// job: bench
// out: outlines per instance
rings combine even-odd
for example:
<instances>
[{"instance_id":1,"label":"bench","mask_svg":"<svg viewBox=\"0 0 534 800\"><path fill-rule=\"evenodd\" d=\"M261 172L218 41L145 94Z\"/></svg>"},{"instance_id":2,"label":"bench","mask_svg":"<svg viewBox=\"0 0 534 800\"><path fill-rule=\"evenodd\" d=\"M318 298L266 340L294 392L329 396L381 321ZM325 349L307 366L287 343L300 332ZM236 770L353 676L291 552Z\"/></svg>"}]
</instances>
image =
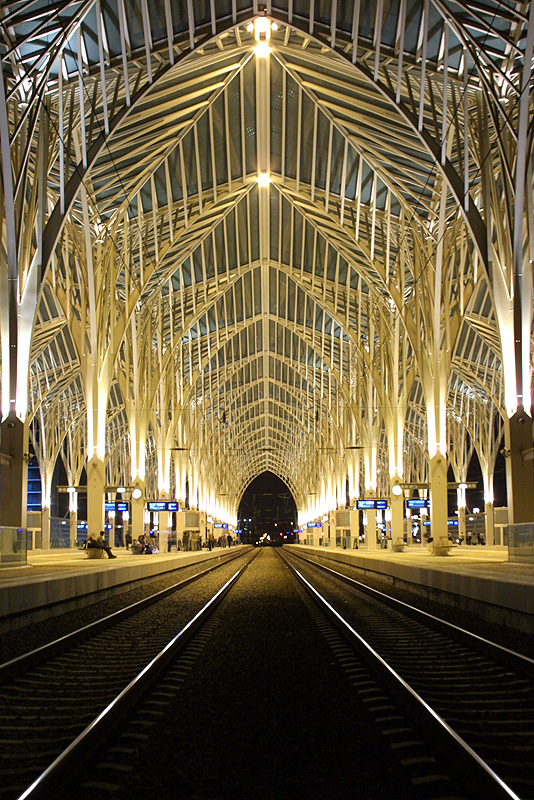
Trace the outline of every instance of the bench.
<instances>
[{"instance_id":1,"label":"bench","mask_svg":"<svg viewBox=\"0 0 534 800\"><path fill-rule=\"evenodd\" d=\"M99 559L104 557L105 552L102 548L96 547L86 549L87 558L92 559Z\"/></svg>"}]
</instances>

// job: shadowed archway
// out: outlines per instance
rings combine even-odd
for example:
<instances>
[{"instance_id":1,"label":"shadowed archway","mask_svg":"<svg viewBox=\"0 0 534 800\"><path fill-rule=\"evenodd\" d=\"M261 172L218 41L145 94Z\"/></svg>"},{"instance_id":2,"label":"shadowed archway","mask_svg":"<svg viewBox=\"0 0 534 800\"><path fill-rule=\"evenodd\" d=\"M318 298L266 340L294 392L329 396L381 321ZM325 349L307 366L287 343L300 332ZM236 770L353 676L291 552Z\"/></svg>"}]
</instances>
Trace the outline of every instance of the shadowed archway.
<instances>
[{"instance_id":1,"label":"shadowed archway","mask_svg":"<svg viewBox=\"0 0 534 800\"><path fill-rule=\"evenodd\" d=\"M255 540L265 532L273 536L288 535L287 541L293 541L293 532L296 527L297 519L297 508L290 491L281 479L269 471L265 471L253 480L246 489L240 502L238 514L239 526L243 531L243 541L250 541Z\"/></svg>"}]
</instances>

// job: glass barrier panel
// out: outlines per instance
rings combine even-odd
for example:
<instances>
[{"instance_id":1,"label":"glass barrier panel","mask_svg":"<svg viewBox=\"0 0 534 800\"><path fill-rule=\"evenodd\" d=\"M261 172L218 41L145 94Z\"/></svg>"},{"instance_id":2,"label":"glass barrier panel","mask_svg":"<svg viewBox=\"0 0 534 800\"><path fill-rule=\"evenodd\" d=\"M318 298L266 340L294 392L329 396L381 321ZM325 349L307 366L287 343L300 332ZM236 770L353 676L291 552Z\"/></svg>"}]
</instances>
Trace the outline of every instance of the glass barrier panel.
<instances>
[{"instance_id":1,"label":"glass barrier panel","mask_svg":"<svg viewBox=\"0 0 534 800\"><path fill-rule=\"evenodd\" d=\"M0 527L0 567L25 566L27 563L27 534L26 529L6 526Z\"/></svg>"}]
</instances>

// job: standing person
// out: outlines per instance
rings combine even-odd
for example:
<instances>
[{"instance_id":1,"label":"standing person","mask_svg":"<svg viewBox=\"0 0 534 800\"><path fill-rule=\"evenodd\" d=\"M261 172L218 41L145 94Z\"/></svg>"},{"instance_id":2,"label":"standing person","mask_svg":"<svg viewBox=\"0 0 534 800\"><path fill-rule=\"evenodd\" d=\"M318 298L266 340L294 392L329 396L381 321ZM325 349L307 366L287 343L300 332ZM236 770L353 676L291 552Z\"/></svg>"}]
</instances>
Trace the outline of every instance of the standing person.
<instances>
[{"instance_id":1,"label":"standing person","mask_svg":"<svg viewBox=\"0 0 534 800\"><path fill-rule=\"evenodd\" d=\"M97 547L104 549L107 554L109 558L116 558L116 556L112 554L110 546L106 544L104 535L104 531L101 531L97 540Z\"/></svg>"}]
</instances>

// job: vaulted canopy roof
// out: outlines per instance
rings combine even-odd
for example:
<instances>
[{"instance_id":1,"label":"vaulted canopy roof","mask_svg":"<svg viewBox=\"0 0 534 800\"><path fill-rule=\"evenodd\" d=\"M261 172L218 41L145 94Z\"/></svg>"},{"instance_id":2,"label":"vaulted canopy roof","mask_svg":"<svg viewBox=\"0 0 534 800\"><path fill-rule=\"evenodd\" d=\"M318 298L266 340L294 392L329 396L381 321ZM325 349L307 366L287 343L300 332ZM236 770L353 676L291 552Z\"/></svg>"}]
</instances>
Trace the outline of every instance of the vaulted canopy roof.
<instances>
[{"instance_id":1,"label":"vaulted canopy roof","mask_svg":"<svg viewBox=\"0 0 534 800\"><path fill-rule=\"evenodd\" d=\"M253 3L126 0L4 2L2 26L3 277L17 277L21 300L18 345L26 348L26 371L9 356L9 310L2 320L2 409L5 414L16 382L19 415L29 414L34 445L45 463L61 453L74 480L84 464L75 452L102 454L111 486L142 475L150 493L188 491L205 507L232 516L247 485L267 468L287 482L303 516L344 501L346 475L354 493L359 479L387 491L390 474L425 479L430 453L475 445L490 473L501 440L504 416L519 394L529 398L532 379L532 276L528 270L519 324L510 309L514 276L528 260L532 210L517 209L518 165L522 164L530 204L532 187L531 151L522 150L522 114L532 121L529 79L522 65L532 57L530 2L416 0ZM519 330L525 343L507 367L502 354Z\"/></svg>"}]
</instances>

